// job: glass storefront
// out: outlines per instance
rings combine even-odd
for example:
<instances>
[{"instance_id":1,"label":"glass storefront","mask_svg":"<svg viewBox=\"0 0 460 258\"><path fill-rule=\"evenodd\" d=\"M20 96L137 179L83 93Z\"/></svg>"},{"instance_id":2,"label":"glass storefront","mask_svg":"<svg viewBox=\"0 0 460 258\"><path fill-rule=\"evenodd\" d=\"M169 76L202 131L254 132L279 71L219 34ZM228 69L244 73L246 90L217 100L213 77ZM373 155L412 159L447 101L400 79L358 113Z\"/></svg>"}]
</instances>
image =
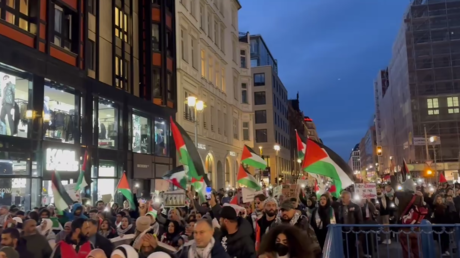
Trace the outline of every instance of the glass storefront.
<instances>
[{"instance_id":1,"label":"glass storefront","mask_svg":"<svg viewBox=\"0 0 460 258\"><path fill-rule=\"evenodd\" d=\"M134 114L132 116L132 134L133 132L132 138L132 150L133 152L142 153L150 153L151 149L150 127L149 118Z\"/></svg>"},{"instance_id":2,"label":"glass storefront","mask_svg":"<svg viewBox=\"0 0 460 258\"><path fill-rule=\"evenodd\" d=\"M27 115L28 105L32 88L32 82L26 77L31 76L24 72L0 64L0 135L5 135L21 137L25 138L28 137L28 124Z\"/></svg>"},{"instance_id":3,"label":"glass storefront","mask_svg":"<svg viewBox=\"0 0 460 258\"><path fill-rule=\"evenodd\" d=\"M164 119L160 118L155 118L155 150L154 154L158 156L164 156L168 155L168 136L169 138L168 124Z\"/></svg>"},{"instance_id":4,"label":"glass storefront","mask_svg":"<svg viewBox=\"0 0 460 258\"><path fill-rule=\"evenodd\" d=\"M117 165L116 161L110 161L102 160L99 162L99 166L92 166L92 173L91 194L91 203L95 203L99 200L106 200L106 196L111 196L112 200L116 198L116 186L119 180Z\"/></svg>"},{"instance_id":5,"label":"glass storefront","mask_svg":"<svg viewBox=\"0 0 460 258\"><path fill-rule=\"evenodd\" d=\"M118 134L119 110L114 102L99 97L98 110L98 126L99 130L98 135L98 146L101 148L105 148L116 149L118 145Z\"/></svg>"},{"instance_id":6,"label":"glass storefront","mask_svg":"<svg viewBox=\"0 0 460 258\"><path fill-rule=\"evenodd\" d=\"M67 87L57 83L47 80L45 81L43 111L43 123L45 134L45 140L49 140L67 143L80 143L80 138L79 122L80 118L79 115L80 97L74 93Z\"/></svg>"}]
</instances>

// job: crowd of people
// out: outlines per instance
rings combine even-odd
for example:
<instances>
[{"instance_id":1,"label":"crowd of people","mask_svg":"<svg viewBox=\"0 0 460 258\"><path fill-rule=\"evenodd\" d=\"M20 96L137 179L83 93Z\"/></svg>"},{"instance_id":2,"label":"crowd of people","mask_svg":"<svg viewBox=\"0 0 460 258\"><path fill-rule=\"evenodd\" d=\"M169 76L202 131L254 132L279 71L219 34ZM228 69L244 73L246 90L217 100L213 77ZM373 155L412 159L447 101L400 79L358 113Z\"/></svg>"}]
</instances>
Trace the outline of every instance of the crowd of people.
<instances>
[{"instance_id":1,"label":"crowd of people","mask_svg":"<svg viewBox=\"0 0 460 258\"><path fill-rule=\"evenodd\" d=\"M430 212L423 216L435 224L457 223L459 219L460 203L460 191L457 197L449 185L440 185L436 190L417 185L410 178L401 184L402 189L398 190L396 177L392 175L392 183L377 188L377 198L358 200L347 190L343 190L339 198L332 197L330 193L326 193L317 198L315 192L308 196L283 200L262 194L256 195L251 205L241 205L231 204L233 192L221 190L212 194L210 199L205 202L199 202L195 193L187 192L190 202L188 207L165 208L148 200L134 198L136 207L129 207L126 202L121 207L115 203L110 207L100 200L91 209L76 202L69 210L59 215L52 205L40 209L36 208L26 213L14 207L0 207L1 243L0 258L137 258L173 257L182 258L218 258L222 257L241 258L263 257L268 258L322 258L329 224L389 224L400 223L404 216L409 214L407 207L421 208L426 207ZM344 257L370 257L368 248L362 245L361 237L348 237L343 243L345 252ZM407 241L399 240L406 257L408 253L412 253L413 257L421 257L418 253L418 242L410 233ZM449 235L441 233L442 254L449 255ZM380 244L385 245L391 244L392 236L389 230L379 235Z\"/></svg>"}]
</instances>

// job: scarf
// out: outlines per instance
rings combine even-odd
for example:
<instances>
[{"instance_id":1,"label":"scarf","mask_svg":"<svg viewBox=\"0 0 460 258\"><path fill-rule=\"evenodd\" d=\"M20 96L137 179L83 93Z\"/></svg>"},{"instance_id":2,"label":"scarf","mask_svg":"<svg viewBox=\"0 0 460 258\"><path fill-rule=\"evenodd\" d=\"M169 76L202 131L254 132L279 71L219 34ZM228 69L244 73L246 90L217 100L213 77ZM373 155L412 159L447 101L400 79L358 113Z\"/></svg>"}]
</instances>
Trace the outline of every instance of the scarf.
<instances>
[{"instance_id":1,"label":"scarf","mask_svg":"<svg viewBox=\"0 0 460 258\"><path fill-rule=\"evenodd\" d=\"M190 247L188 255L188 257L208 258L211 258L211 252L214 246L215 242L214 238L211 238L211 242L204 248L199 248L196 246L196 242L193 242L193 243Z\"/></svg>"},{"instance_id":2,"label":"scarf","mask_svg":"<svg viewBox=\"0 0 460 258\"><path fill-rule=\"evenodd\" d=\"M257 220L259 219L263 216L263 212L261 211L259 211L255 210L252 214L251 212L251 216L253 228L255 231Z\"/></svg>"},{"instance_id":3,"label":"scarf","mask_svg":"<svg viewBox=\"0 0 460 258\"><path fill-rule=\"evenodd\" d=\"M323 211L320 211L321 207L319 207L316 211L315 217L316 227L317 225L318 229L322 229L324 225L324 227L326 227L330 224L336 224L336 222L334 210L332 207L328 207L321 210ZM329 211L329 213L327 216L327 211ZM327 222L325 223L322 222Z\"/></svg>"},{"instance_id":4,"label":"scarf","mask_svg":"<svg viewBox=\"0 0 460 258\"><path fill-rule=\"evenodd\" d=\"M124 229L121 228L121 223L119 227L117 227L117 231L118 235L123 235L132 228L132 224L129 224L128 227L127 227Z\"/></svg>"},{"instance_id":5,"label":"scarf","mask_svg":"<svg viewBox=\"0 0 460 258\"><path fill-rule=\"evenodd\" d=\"M101 230L100 229L99 234L105 237L105 238L109 237L107 236L110 235L110 232L111 234L114 230L113 228L109 228L107 231L103 231Z\"/></svg>"},{"instance_id":6,"label":"scarf","mask_svg":"<svg viewBox=\"0 0 460 258\"><path fill-rule=\"evenodd\" d=\"M289 224L295 226L298 221L301 217L301 214L298 212L296 212L292 219L289 222ZM276 225L277 224L280 224L284 222L281 220L281 216L277 216L275 220Z\"/></svg>"}]
</instances>

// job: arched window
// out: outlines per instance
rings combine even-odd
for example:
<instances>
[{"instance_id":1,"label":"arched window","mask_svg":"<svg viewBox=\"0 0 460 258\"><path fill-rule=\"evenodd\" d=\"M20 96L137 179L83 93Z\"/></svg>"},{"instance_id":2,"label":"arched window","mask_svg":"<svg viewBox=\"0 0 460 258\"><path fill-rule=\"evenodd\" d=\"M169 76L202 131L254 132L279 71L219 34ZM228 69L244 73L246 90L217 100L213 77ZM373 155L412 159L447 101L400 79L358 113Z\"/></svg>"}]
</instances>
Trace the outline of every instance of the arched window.
<instances>
[{"instance_id":1,"label":"arched window","mask_svg":"<svg viewBox=\"0 0 460 258\"><path fill-rule=\"evenodd\" d=\"M228 159L226 159L225 170L225 182L226 186L232 183L231 181L230 170L230 163Z\"/></svg>"}]
</instances>

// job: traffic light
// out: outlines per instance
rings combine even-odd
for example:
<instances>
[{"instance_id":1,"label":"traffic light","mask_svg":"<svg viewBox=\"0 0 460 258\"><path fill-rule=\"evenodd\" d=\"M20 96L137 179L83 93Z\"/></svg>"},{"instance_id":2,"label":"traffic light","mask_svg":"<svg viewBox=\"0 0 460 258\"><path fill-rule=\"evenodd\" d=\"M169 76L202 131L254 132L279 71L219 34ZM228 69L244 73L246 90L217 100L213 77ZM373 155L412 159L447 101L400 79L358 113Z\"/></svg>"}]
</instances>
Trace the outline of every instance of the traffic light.
<instances>
[{"instance_id":1,"label":"traffic light","mask_svg":"<svg viewBox=\"0 0 460 258\"><path fill-rule=\"evenodd\" d=\"M377 146L376 150L377 156L382 156L382 147L381 146Z\"/></svg>"},{"instance_id":2,"label":"traffic light","mask_svg":"<svg viewBox=\"0 0 460 258\"><path fill-rule=\"evenodd\" d=\"M423 177L426 178L431 178L435 176L435 171L430 167L426 167L423 172Z\"/></svg>"}]
</instances>

